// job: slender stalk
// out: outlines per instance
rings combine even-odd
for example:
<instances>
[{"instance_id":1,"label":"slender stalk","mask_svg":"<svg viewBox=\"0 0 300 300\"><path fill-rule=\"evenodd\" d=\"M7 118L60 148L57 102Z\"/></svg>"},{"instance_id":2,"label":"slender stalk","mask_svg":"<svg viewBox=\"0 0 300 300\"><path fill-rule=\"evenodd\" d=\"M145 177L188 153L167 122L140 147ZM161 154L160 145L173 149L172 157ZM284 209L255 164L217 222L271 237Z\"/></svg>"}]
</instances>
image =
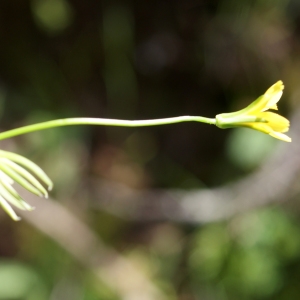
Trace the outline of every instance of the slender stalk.
<instances>
[{"instance_id":1,"label":"slender stalk","mask_svg":"<svg viewBox=\"0 0 300 300\"><path fill-rule=\"evenodd\" d=\"M205 123L210 124L216 124L216 120L213 118L208 118L197 116L182 116L176 117L157 119L149 120L121 120L115 119L93 118L73 118L59 119L35 124L22 127L15 129L10 130L0 133L0 140L1 140L28 133L41 130L64 126L75 125L96 125L111 126L132 127L155 126L160 125L173 124L183 122L190 122L192 121Z\"/></svg>"}]
</instances>

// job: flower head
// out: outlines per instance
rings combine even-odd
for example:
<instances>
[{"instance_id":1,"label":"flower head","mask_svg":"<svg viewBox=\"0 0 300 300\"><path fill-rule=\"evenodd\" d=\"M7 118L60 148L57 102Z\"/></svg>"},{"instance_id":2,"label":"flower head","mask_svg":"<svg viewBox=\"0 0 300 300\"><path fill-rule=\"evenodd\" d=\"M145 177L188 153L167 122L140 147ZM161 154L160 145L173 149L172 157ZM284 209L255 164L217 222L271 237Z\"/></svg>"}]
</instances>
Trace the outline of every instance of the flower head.
<instances>
[{"instance_id":1,"label":"flower head","mask_svg":"<svg viewBox=\"0 0 300 300\"><path fill-rule=\"evenodd\" d=\"M223 129L227 128L238 127L248 127L262 132L268 134L273 137L287 142L291 142L291 138L284 134L284 133L288 131L290 122L285 118L275 113L266 110L270 109L277 110L277 103L280 99L283 93L284 86L282 81L278 81L278 82L271 86L263 95L258 98L247 107L237 112L220 114L216 116L216 126Z\"/></svg>"},{"instance_id":2,"label":"flower head","mask_svg":"<svg viewBox=\"0 0 300 300\"><path fill-rule=\"evenodd\" d=\"M20 209L29 211L35 209L26 202L23 199L15 189L14 190L13 183L15 182L32 193L42 197L48 197L47 191L43 185L46 185L50 191L53 184L46 174L44 173L42 169L32 162L24 157L7 151L0 150L0 205L8 214L13 220L18 221L20 219L11 206L12 205Z\"/></svg>"}]
</instances>

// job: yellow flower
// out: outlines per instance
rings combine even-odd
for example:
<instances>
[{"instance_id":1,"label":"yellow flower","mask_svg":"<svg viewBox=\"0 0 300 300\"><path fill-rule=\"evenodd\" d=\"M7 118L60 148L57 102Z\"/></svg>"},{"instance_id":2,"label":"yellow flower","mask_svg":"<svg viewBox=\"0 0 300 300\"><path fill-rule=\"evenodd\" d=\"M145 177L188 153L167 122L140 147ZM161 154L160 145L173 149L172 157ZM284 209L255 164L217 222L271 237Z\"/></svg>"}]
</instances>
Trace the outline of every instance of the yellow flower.
<instances>
[{"instance_id":1,"label":"yellow flower","mask_svg":"<svg viewBox=\"0 0 300 300\"><path fill-rule=\"evenodd\" d=\"M282 81L278 81L278 82L271 86L266 92L247 107L237 112L220 114L216 116L216 126L223 129L227 128L238 127L248 127L262 132L268 134L273 137L287 142L291 142L291 138L283 133L288 131L290 122L285 118L275 113L266 111L270 109L277 110L277 103L280 99L283 93L284 86Z\"/></svg>"}]
</instances>

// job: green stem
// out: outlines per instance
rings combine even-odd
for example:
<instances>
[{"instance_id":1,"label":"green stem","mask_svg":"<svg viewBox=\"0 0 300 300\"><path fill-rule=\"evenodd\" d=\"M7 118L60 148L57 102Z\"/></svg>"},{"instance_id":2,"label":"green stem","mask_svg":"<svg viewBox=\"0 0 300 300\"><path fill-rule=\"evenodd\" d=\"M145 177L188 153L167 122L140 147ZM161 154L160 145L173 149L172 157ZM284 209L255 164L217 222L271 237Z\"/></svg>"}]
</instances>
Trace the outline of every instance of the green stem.
<instances>
[{"instance_id":1,"label":"green stem","mask_svg":"<svg viewBox=\"0 0 300 300\"><path fill-rule=\"evenodd\" d=\"M0 140L1 140L28 133L41 130L57 127L73 125L98 125L111 126L134 127L151 126L171 124L183 122L188 122L192 121L205 123L210 124L216 124L216 120L213 118L208 118L196 116L181 116L179 117L165 118L161 119L145 120L137 120L133 121L129 120L105 119L99 118L73 118L61 119L39 123L22 127L15 129L10 130L0 133Z\"/></svg>"}]
</instances>

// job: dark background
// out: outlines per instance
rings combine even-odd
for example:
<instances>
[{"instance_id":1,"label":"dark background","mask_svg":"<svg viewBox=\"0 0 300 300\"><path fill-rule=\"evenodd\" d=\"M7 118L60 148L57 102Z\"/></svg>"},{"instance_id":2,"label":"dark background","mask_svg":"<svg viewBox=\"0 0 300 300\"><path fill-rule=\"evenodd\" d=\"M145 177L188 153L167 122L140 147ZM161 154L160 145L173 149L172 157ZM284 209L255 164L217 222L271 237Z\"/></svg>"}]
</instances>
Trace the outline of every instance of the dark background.
<instances>
[{"instance_id":1,"label":"dark background","mask_svg":"<svg viewBox=\"0 0 300 300\"><path fill-rule=\"evenodd\" d=\"M23 221L15 223L2 213L0 221L0 299L70 299L74 300L107 299L177 299L181 300L212 299L300 299L300 223L298 209L298 177L300 166L297 160L297 129L291 132L294 157L288 153L290 145L260 133L246 129L220 130L214 126L197 123L183 123L172 125L132 129L83 126L53 129L3 141L3 148L19 153L39 164L54 181L53 199L35 201L36 210L22 215ZM296 0L153 0L149 1L45 0L1 0L0 5L0 107L2 131L28 124L66 117L87 117L133 119L152 119L188 115L210 116L243 108L263 93L278 80L283 80L286 88L279 106L281 115L292 118L291 128L297 128L296 112L299 105L300 47L300 2ZM175 209L163 204L177 203L175 198L166 199L168 192L175 192L185 197L195 192L200 201L209 192L208 202L218 192L221 205L213 207L218 214L207 215L205 209L194 210L195 216L190 219L188 214L179 215L177 209L188 209L184 201ZM134 267L145 280L140 282L127 264ZM235 188L240 190L238 196L231 194ZM259 175L266 167L268 171L266 176ZM229 208L227 201L235 200L234 205Z\"/></svg>"}]
</instances>

